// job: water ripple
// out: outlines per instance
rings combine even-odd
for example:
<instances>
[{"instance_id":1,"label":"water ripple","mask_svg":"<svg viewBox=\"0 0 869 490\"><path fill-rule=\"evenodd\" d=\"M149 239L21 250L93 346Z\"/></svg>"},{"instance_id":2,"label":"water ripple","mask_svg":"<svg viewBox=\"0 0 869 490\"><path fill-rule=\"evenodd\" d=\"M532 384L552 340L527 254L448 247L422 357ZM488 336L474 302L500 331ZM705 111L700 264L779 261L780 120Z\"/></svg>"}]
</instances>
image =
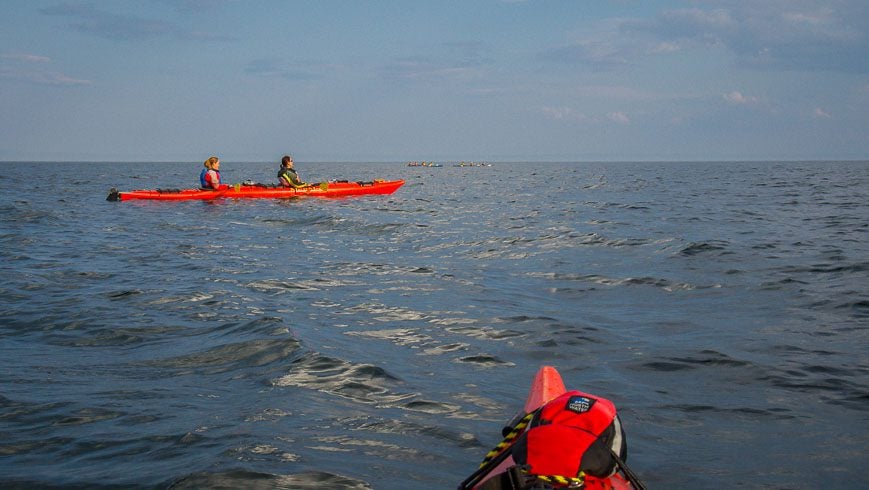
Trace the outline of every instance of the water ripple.
<instances>
[{"instance_id":1,"label":"water ripple","mask_svg":"<svg viewBox=\"0 0 869 490\"><path fill-rule=\"evenodd\" d=\"M209 473L198 473L185 476L170 483L167 488L179 490L208 488L221 489L228 489L243 488L256 490L261 489L285 489L289 490L316 489L328 488L338 490L370 490L374 487L362 481L332 473L316 471L311 471L292 474L270 474L239 470L225 472Z\"/></svg>"},{"instance_id":2,"label":"water ripple","mask_svg":"<svg viewBox=\"0 0 869 490\"><path fill-rule=\"evenodd\" d=\"M317 390L362 403L372 403L381 406L393 406L416 396L410 393L392 393L391 387L398 384L400 380L379 367L368 364L354 364L350 362L313 353L309 353L291 363L288 373L272 381L273 385L283 387L299 387Z\"/></svg>"}]
</instances>

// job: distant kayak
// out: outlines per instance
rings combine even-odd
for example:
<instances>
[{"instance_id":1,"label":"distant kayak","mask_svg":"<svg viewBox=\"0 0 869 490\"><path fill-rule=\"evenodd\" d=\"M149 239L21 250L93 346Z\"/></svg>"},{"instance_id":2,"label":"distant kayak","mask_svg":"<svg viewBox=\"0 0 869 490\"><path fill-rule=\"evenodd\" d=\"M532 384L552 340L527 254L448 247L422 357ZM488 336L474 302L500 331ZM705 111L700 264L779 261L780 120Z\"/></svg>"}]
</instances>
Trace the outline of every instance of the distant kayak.
<instances>
[{"instance_id":1,"label":"distant kayak","mask_svg":"<svg viewBox=\"0 0 869 490\"><path fill-rule=\"evenodd\" d=\"M588 490L645 490L644 486L626 465L627 449L623 431L611 401L578 391L567 391L558 370L550 366L542 366L533 381L523 410L501 431L505 439L488 453L475 472L459 485L458 490L490 490L580 488Z\"/></svg>"},{"instance_id":2,"label":"distant kayak","mask_svg":"<svg viewBox=\"0 0 869 490\"><path fill-rule=\"evenodd\" d=\"M219 199L312 197L334 198L352 196L375 194L392 194L406 182L402 180L388 181L382 180L376 180L368 182L353 182L345 181L325 182L297 189L285 187L274 184L235 184L219 190L185 189L164 189L119 191L112 189L107 197L107 201L148 200L163 200L167 201L190 200L210 200Z\"/></svg>"}]
</instances>

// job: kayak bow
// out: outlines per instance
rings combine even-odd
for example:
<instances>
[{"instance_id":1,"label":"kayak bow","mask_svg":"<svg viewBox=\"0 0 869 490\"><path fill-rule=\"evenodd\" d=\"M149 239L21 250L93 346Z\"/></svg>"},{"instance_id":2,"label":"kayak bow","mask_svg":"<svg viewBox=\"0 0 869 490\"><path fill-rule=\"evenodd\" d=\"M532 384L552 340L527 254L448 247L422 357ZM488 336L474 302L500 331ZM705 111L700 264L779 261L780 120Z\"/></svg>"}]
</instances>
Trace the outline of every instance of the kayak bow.
<instances>
[{"instance_id":1,"label":"kayak bow","mask_svg":"<svg viewBox=\"0 0 869 490\"><path fill-rule=\"evenodd\" d=\"M558 480L548 485L539 480L529 484L523 472L525 467L518 465L513 456L513 445L518 441L541 408L568 392L558 371L552 366L543 366L536 373L523 409L504 429L505 439L486 455L479 468L459 485L458 490L496 490L534 488L581 488L587 490L645 490L643 485L614 452L613 456L618 464L616 472L608 477L599 477L584 475L574 481L569 477L556 477Z\"/></svg>"}]
</instances>

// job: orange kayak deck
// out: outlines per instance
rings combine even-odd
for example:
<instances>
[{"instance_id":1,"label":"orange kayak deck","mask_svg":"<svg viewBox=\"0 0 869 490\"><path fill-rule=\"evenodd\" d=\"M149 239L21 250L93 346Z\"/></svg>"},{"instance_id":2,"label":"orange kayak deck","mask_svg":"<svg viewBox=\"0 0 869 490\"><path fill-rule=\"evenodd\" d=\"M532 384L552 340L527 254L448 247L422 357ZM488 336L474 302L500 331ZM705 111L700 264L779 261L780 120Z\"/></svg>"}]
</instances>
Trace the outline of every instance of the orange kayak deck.
<instances>
[{"instance_id":1,"label":"orange kayak deck","mask_svg":"<svg viewBox=\"0 0 869 490\"><path fill-rule=\"evenodd\" d=\"M560 374L553 366L542 366L535 375L526 401L524 407L525 413L529 413L541 407L551 400L563 394L567 391Z\"/></svg>"}]
</instances>

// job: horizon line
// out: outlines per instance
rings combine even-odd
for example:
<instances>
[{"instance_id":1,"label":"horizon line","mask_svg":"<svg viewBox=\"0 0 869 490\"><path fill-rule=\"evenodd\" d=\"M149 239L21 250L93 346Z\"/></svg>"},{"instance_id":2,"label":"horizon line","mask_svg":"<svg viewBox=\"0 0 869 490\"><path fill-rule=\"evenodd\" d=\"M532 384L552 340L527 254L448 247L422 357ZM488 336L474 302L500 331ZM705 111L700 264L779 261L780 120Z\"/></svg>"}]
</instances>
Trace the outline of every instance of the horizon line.
<instances>
[{"instance_id":1,"label":"horizon line","mask_svg":"<svg viewBox=\"0 0 869 490\"><path fill-rule=\"evenodd\" d=\"M599 159L577 160L478 160L456 160L452 159L440 160L301 160L300 163L321 164L344 164L365 163L404 164L413 162L452 163L488 163L495 164L538 163L668 163L801 163L824 162L828 163L843 162L869 162L869 157L865 158L823 158L793 159L712 159L707 160L699 159L687 159L669 160L659 159L637 160L619 160ZM89 160L76 159L68 160L34 159L20 160L8 160L0 159L0 164L9 163L97 163L101 164L122 163L202 163L194 160ZM224 160L230 163L246 164L259 163L275 163L270 161L258 160Z\"/></svg>"}]
</instances>

